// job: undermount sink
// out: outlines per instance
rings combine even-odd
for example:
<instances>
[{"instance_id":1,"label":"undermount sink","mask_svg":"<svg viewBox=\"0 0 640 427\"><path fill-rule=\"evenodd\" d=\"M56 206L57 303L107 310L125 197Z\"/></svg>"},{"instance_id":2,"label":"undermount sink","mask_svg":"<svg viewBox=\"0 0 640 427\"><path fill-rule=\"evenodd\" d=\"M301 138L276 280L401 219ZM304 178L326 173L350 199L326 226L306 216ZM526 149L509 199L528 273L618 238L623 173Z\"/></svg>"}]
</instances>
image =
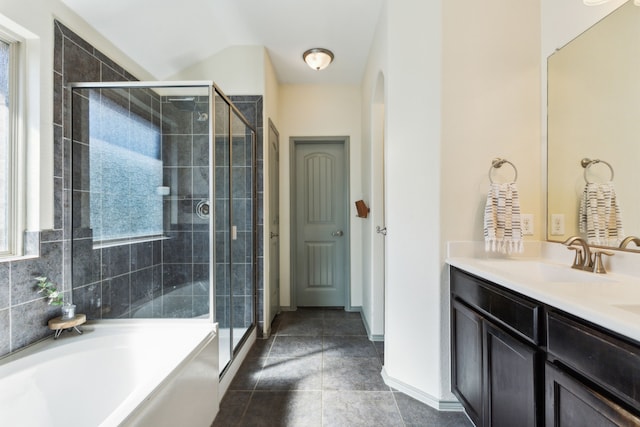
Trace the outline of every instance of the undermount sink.
<instances>
[{"instance_id":1,"label":"undermount sink","mask_svg":"<svg viewBox=\"0 0 640 427\"><path fill-rule=\"evenodd\" d=\"M522 277L530 281L537 282L560 283L613 283L614 281L601 274L574 269L567 265L567 266L536 261L514 260L483 260L479 262L487 267L504 273L508 275Z\"/></svg>"}]
</instances>

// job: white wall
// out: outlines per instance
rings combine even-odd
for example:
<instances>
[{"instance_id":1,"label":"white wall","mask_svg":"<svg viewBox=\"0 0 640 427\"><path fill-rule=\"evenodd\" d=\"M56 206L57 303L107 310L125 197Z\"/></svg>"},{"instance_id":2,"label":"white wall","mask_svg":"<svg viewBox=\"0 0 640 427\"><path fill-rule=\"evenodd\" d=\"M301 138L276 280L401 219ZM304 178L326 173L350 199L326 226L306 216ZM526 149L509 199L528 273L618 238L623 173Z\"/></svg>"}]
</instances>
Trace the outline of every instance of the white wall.
<instances>
[{"instance_id":1,"label":"white wall","mask_svg":"<svg viewBox=\"0 0 640 427\"><path fill-rule=\"evenodd\" d=\"M265 60L266 52L264 46L234 46L225 49L196 64L188 67L170 77L169 80L212 80L226 95L263 95L265 91L265 81L266 65Z\"/></svg>"},{"instance_id":2,"label":"white wall","mask_svg":"<svg viewBox=\"0 0 640 427\"><path fill-rule=\"evenodd\" d=\"M375 337L384 337L384 241L385 237L375 232L375 226L385 226L384 211L384 142L386 138L386 114L384 107L386 96L385 73L386 73L387 19L386 5L383 5L362 82L362 122L363 126L362 151L362 198L370 207L368 219L359 222L363 239L361 252L363 277L362 315L370 336ZM382 134L378 136L380 124L383 128Z\"/></svg>"},{"instance_id":3,"label":"white wall","mask_svg":"<svg viewBox=\"0 0 640 427\"><path fill-rule=\"evenodd\" d=\"M439 204L440 184L442 49L442 1L419 2L404 0L386 2L386 46L380 47L386 52L385 65L386 156L385 160L387 179L386 196L387 250L387 270L385 320L385 377L394 385L401 384L404 391L415 391L414 395L425 401L439 400L442 396L441 375L440 322L440 226L441 222Z\"/></svg>"},{"instance_id":4,"label":"white wall","mask_svg":"<svg viewBox=\"0 0 640 427\"><path fill-rule=\"evenodd\" d=\"M56 18L112 59L141 79L149 79L150 75L89 26L58 0L0 0L0 13L3 17L0 21L14 23L31 33L30 43L33 55L29 60L30 87L35 89L35 93L28 98L29 154L29 170L27 186L27 197L40 194L39 201L30 204L29 215L27 226L29 230L53 228L54 208L53 169L53 41L54 29L52 21Z\"/></svg>"},{"instance_id":5,"label":"white wall","mask_svg":"<svg viewBox=\"0 0 640 427\"><path fill-rule=\"evenodd\" d=\"M360 306L362 302L362 272L360 250L361 230L357 223L353 201L361 198L361 115L360 87L353 85L280 85L278 102L280 142L281 151L280 162L280 181L281 185L280 200L280 240L281 244L280 285L280 305L288 308L292 303L290 251L290 141L290 137L313 136L350 136L350 182L349 187L350 197L349 201L351 271L351 306Z\"/></svg>"}]
</instances>

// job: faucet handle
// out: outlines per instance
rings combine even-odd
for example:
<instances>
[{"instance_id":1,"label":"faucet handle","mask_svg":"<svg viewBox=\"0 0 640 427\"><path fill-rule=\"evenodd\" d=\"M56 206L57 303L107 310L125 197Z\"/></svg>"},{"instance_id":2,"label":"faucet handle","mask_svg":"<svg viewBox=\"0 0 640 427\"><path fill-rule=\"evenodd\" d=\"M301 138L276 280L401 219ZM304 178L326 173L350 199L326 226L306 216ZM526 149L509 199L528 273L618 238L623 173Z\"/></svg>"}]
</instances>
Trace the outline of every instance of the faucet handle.
<instances>
[{"instance_id":1,"label":"faucet handle","mask_svg":"<svg viewBox=\"0 0 640 427\"><path fill-rule=\"evenodd\" d=\"M567 249L569 250L573 250L575 251L575 255L573 263L572 268L582 269L584 264L584 262L583 251L581 247L577 246L568 246Z\"/></svg>"},{"instance_id":2,"label":"faucet handle","mask_svg":"<svg viewBox=\"0 0 640 427\"><path fill-rule=\"evenodd\" d=\"M602 255L612 256L615 254L610 251L599 249L593 249L592 251L594 255L593 262L593 273L605 274L606 272L602 259Z\"/></svg>"}]
</instances>

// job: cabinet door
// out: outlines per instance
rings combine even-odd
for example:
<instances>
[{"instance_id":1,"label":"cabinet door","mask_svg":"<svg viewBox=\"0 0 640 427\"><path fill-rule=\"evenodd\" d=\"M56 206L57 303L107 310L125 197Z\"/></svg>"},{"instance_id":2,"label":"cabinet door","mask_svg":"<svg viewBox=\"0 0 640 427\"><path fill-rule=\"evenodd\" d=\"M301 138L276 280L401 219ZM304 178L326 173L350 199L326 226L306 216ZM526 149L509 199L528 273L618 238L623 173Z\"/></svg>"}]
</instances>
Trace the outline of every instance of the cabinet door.
<instances>
[{"instance_id":1,"label":"cabinet door","mask_svg":"<svg viewBox=\"0 0 640 427\"><path fill-rule=\"evenodd\" d=\"M453 300L451 310L451 335L452 357L452 378L453 392L460 401L470 418L476 426L480 427L483 415L483 367L482 334L483 330L482 323L482 317L457 301Z\"/></svg>"},{"instance_id":2,"label":"cabinet door","mask_svg":"<svg viewBox=\"0 0 640 427\"><path fill-rule=\"evenodd\" d=\"M640 426L640 419L622 407L547 362L545 371L546 407L546 426L571 427L581 427L586 426L593 427Z\"/></svg>"},{"instance_id":3,"label":"cabinet door","mask_svg":"<svg viewBox=\"0 0 640 427\"><path fill-rule=\"evenodd\" d=\"M540 372L541 362L541 353L534 348L518 340L489 322L485 320L484 327L485 344L484 348L486 365L485 393L487 397L487 407L484 425L496 427L535 427L542 424L542 416L541 402L542 392L542 381L536 377L536 373Z\"/></svg>"}]
</instances>

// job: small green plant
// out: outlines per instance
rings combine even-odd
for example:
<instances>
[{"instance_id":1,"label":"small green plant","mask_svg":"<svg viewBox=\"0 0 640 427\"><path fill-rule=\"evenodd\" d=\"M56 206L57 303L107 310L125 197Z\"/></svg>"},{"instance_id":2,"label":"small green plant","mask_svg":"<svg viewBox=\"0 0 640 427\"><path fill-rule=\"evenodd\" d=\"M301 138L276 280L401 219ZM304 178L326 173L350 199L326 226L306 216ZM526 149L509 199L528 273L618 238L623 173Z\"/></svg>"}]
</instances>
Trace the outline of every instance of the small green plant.
<instances>
[{"instance_id":1,"label":"small green plant","mask_svg":"<svg viewBox=\"0 0 640 427\"><path fill-rule=\"evenodd\" d=\"M37 283L38 293L43 293L48 299L48 305L60 306L64 304L64 301L62 293L58 291L55 285L45 277L38 277L34 279L39 283Z\"/></svg>"}]
</instances>

